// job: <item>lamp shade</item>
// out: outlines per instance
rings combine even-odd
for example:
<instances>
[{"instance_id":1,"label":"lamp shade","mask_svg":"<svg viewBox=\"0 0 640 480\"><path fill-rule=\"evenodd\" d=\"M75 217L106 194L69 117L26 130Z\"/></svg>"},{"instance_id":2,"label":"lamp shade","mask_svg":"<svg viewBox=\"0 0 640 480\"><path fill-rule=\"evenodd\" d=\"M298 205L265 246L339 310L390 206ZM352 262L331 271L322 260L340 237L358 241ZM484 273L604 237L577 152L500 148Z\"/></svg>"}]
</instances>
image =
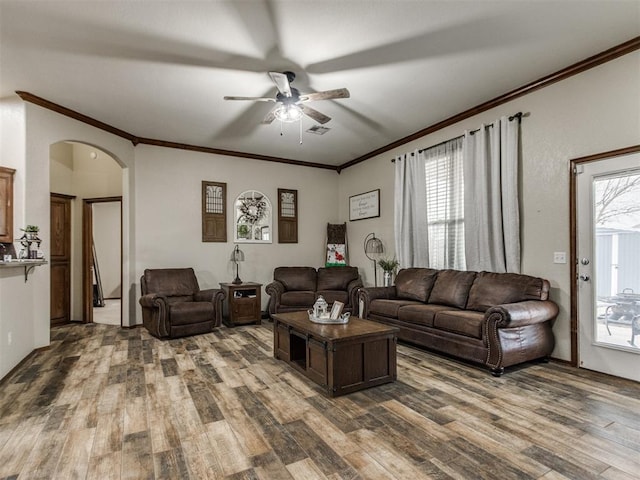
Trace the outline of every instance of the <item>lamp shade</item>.
<instances>
[{"instance_id":1,"label":"lamp shade","mask_svg":"<svg viewBox=\"0 0 640 480\"><path fill-rule=\"evenodd\" d=\"M380 254L384 252L383 244L380 239L375 236L375 233L370 233L365 237L364 248L365 253L368 259L372 260L371 254Z\"/></svg>"},{"instance_id":2,"label":"lamp shade","mask_svg":"<svg viewBox=\"0 0 640 480\"><path fill-rule=\"evenodd\" d=\"M242 262L245 260L244 253L242 250L240 250L238 245L237 244L231 254L231 260L235 263Z\"/></svg>"}]
</instances>

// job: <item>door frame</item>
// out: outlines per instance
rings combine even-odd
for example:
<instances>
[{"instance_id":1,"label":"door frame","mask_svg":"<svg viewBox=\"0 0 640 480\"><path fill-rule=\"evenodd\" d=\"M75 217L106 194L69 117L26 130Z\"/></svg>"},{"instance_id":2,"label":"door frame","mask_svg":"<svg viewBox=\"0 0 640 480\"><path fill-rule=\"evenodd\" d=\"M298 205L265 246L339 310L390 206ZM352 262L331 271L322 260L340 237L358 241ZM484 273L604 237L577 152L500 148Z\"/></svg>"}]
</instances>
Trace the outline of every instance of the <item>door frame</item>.
<instances>
[{"instance_id":1,"label":"door frame","mask_svg":"<svg viewBox=\"0 0 640 480\"><path fill-rule=\"evenodd\" d=\"M578 337L579 333L578 312L578 291L577 284L578 278L577 239L577 201L576 197L577 191L577 174L578 166L587 163L614 157L622 156L636 153L640 153L640 145L632 146L582 157L577 158L570 160L570 183L569 188L570 204L570 303L571 362L571 366L578 367Z\"/></svg>"},{"instance_id":2,"label":"door frame","mask_svg":"<svg viewBox=\"0 0 640 480\"><path fill-rule=\"evenodd\" d=\"M120 323L122 327L123 311L122 298L124 294L123 281L123 235L122 196L114 196L110 197L88 198L83 199L82 232L82 297L83 323L93 323L93 294L91 268L93 263L92 245L93 219L93 212L92 207L94 203L101 203L120 202L120 271L121 293L120 316Z\"/></svg>"}]
</instances>

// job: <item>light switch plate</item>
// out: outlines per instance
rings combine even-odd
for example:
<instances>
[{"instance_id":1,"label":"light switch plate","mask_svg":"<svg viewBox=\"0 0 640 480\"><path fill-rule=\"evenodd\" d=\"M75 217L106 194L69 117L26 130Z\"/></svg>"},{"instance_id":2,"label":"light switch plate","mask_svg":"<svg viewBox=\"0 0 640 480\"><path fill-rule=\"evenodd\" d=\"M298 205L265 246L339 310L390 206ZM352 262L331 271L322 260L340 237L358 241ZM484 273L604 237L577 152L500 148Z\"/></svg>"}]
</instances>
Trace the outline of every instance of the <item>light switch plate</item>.
<instances>
[{"instance_id":1,"label":"light switch plate","mask_svg":"<svg viewBox=\"0 0 640 480\"><path fill-rule=\"evenodd\" d=\"M567 263L566 256L566 252L554 252L553 262L556 264L565 264Z\"/></svg>"}]
</instances>

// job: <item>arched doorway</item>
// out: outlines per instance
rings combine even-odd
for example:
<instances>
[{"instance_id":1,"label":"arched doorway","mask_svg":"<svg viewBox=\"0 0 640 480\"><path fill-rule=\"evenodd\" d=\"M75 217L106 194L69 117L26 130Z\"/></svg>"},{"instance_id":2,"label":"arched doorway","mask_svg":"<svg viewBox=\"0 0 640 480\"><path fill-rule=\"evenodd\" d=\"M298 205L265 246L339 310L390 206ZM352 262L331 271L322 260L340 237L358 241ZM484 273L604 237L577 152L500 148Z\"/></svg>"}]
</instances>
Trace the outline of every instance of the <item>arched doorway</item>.
<instances>
[{"instance_id":1,"label":"arched doorway","mask_svg":"<svg viewBox=\"0 0 640 480\"><path fill-rule=\"evenodd\" d=\"M92 310L87 310L86 302L93 304L91 297L87 295L87 279L93 281L93 271L87 271L87 257L93 259L93 251L88 251L83 238L85 219L85 199L91 199L96 202L101 199L107 199L121 201L123 192L123 171L118 161L107 152L95 146L73 141L63 141L50 145L50 191L58 197L67 197L69 202L69 238L68 279L63 278L64 268L56 268L52 251L51 274L51 284L52 326L60 321L60 307L68 299L69 310L68 321L92 322ZM102 258L101 263L118 269L118 296L122 290L122 230L120 229L120 238L117 242L117 258ZM55 221L52 217L51 242L52 248L58 240L52 237L58 234L53 227ZM68 282L68 291L61 287L60 282ZM118 324L122 324L122 312L119 306L119 320ZM118 208L120 226L122 221L121 208ZM52 216L59 208L54 209L52 204ZM61 300L60 295L66 299Z\"/></svg>"}]
</instances>

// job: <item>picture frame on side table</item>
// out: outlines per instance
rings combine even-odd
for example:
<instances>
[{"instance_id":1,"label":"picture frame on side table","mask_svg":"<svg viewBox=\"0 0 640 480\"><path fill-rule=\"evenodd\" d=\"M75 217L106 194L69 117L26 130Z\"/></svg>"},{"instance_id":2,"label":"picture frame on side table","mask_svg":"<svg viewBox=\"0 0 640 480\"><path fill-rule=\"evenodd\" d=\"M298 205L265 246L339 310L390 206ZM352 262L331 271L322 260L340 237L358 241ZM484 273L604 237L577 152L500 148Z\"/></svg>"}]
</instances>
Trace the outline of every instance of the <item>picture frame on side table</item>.
<instances>
[{"instance_id":1,"label":"picture frame on side table","mask_svg":"<svg viewBox=\"0 0 640 480\"><path fill-rule=\"evenodd\" d=\"M380 217L380 189L370 191L355 195L349 197L349 220L352 221L361 220L369 218Z\"/></svg>"}]
</instances>

